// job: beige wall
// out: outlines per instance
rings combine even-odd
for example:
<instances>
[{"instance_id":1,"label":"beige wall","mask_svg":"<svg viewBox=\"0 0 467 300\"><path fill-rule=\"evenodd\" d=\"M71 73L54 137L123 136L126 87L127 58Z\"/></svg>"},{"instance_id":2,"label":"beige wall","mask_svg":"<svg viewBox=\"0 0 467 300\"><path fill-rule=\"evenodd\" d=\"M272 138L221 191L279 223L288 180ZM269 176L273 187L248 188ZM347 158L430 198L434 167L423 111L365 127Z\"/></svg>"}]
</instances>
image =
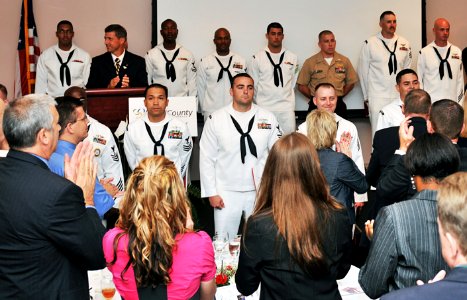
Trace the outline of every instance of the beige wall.
<instances>
[{"instance_id":1,"label":"beige wall","mask_svg":"<svg viewBox=\"0 0 467 300\"><path fill-rule=\"evenodd\" d=\"M151 24L151 0L81 0L77 1L59 0L34 0L34 12L41 50L48 48L57 41L55 36L56 24L63 19L68 19L73 23L75 32L74 42L93 56L103 53L105 49L103 41L104 29L108 24L118 23L124 26L128 32L129 50L142 56L150 48ZM7 86L10 98L13 94L16 52L19 30L19 22L22 0L0 0L0 35L2 39L0 45L0 82Z\"/></svg>"},{"instance_id":2,"label":"beige wall","mask_svg":"<svg viewBox=\"0 0 467 300\"><path fill-rule=\"evenodd\" d=\"M35 0L35 7L34 11L38 28L40 44L42 50L47 48L56 42L55 31L57 22L63 19L68 19L75 25L75 39L76 44L88 51L92 57L105 51L103 43L103 29L110 23L120 23L128 30L130 51L143 55L150 47L151 0L83 0L77 1L55 0ZM21 4L21 0L0 0L1 11L0 16L0 35L2 39L0 43L0 82L6 85L11 96L13 91L16 52ZM467 47L467 22L464 21L467 4L465 0L427 0L427 38L429 42L433 39L431 30L434 19L438 17L444 17L451 21L451 41L461 48Z\"/></svg>"}]
</instances>

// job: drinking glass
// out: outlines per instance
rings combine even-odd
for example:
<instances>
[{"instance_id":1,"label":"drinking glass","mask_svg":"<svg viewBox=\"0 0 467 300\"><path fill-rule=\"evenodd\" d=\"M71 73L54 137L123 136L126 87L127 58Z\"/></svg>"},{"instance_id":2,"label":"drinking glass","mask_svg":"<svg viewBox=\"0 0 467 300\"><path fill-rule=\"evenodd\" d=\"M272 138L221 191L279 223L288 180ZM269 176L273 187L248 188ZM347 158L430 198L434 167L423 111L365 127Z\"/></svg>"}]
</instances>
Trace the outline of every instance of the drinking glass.
<instances>
[{"instance_id":1,"label":"drinking glass","mask_svg":"<svg viewBox=\"0 0 467 300\"><path fill-rule=\"evenodd\" d=\"M231 255L235 258L237 258L239 254L241 238L243 236L239 235L235 235L235 237L230 240L229 243L229 250Z\"/></svg>"},{"instance_id":2,"label":"drinking glass","mask_svg":"<svg viewBox=\"0 0 467 300\"><path fill-rule=\"evenodd\" d=\"M213 243L216 254L221 255L225 248L229 240L227 232L216 232L213 238Z\"/></svg>"},{"instance_id":3,"label":"drinking glass","mask_svg":"<svg viewBox=\"0 0 467 300\"><path fill-rule=\"evenodd\" d=\"M115 286L113 282L111 277L104 276L101 280L101 290L103 297L107 300L113 299L116 289L115 291Z\"/></svg>"}]
</instances>

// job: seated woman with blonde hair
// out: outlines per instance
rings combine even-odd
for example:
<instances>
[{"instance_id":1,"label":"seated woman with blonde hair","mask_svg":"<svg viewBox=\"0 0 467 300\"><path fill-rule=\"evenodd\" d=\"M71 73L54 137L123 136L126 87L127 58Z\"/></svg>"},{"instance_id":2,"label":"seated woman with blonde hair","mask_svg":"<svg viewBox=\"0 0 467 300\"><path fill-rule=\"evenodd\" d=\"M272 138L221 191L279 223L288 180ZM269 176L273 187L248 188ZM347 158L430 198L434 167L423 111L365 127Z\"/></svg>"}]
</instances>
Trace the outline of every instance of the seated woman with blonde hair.
<instances>
[{"instance_id":1,"label":"seated woman with blonde hair","mask_svg":"<svg viewBox=\"0 0 467 300\"><path fill-rule=\"evenodd\" d=\"M155 294L165 296L151 299L213 299L216 289L214 278L216 270L212 242L209 236L204 232L194 232L188 225L191 221L189 204L180 178L174 163L162 156L154 156L143 159L134 170L128 181L126 191L120 206L120 215L115 228L110 230L104 237L103 242L104 254L117 289L125 300L142 299L148 296L153 298Z\"/></svg>"},{"instance_id":2,"label":"seated woman with blonde hair","mask_svg":"<svg viewBox=\"0 0 467 300\"><path fill-rule=\"evenodd\" d=\"M307 135L317 150L321 167L330 188L330 193L341 203L346 206L351 222L355 224L354 192L361 194L365 193L369 187L364 174L360 171L355 163L351 158L350 141L350 134L343 134L340 142L336 141L337 125L335 118L331 113L323 110L314 110L306 117L307 129ZM331 148L335 143L337 152Z\"/></svg>"},{"instance_id":3,"label":"seated woman with blonde hair","mask_svg":"<svg viewBox=\"0 0 467 300\"><path fill-rule=\"evenodd\" d=\"M254 211L247 222L240 254L238 269L235 277L237 288L243 295L249 295L256 291L261 282L260 299L341 299L336 280L345 276L350 268L351 232L352 227L345 209L329 193L325 178L320 169L317 153L312 144L305 136L299 133L292 133L281 138L273 146L266 163L257 197Z\"/></svg>"}]
</instances>

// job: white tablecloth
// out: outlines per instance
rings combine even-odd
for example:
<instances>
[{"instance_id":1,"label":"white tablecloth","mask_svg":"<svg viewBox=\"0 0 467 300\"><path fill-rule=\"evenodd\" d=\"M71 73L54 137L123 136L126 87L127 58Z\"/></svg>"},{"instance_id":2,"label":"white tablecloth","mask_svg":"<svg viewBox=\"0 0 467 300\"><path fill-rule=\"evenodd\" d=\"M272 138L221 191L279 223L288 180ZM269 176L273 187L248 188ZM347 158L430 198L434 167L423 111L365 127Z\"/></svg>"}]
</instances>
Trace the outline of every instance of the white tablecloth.
<instances>
[{"instance_id":1,"label":"white tablecloth","mask_svg":"<svg viewBox=\"0 0 467 300\"><path fill-rule=\"evenodd\" d=\"M365 300L370 299L365 295L360 286L358 282L358 278L359 268L352 266L345 278L337 281L340 293L343 299L344 300ZM216 300L238 300L237 296L240 295L236 288L235 284L230 284L232 285L217 288L216 296ZM254 294L249 296L244 299L248 300L255 300L259 299L259 288Z\"/></svg>"}]
</instances>

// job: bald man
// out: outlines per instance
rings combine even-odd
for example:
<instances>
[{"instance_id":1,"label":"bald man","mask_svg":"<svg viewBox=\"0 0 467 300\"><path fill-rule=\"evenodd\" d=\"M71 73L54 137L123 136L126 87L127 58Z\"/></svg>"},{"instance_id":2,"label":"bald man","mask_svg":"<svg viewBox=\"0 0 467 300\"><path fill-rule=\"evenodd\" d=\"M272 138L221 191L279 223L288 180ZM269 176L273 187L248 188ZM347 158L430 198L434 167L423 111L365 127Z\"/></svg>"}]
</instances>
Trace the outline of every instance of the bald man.
<instances>
[{"instance_id":1,"label":"bald man","mask_svg":"<svg viewBox=\"0 0 467 300\"><path fill-rule=\"evenodd\" d=\"M197 82L198 98L205 121L211 113L231 103L232 99L230 92L232 78L237 74L246 72L246 63L244 58L235 53L230 51L231 39L230 32L224 28L218 28L215 32L213 41L215 45L216 51L201 59L197 73Z\"/></svg>"},{"instance_id":2,"label":"bald man","mask_svg":"<svg viewBox=\"0 0 467 300\"><path fill-rule=\"evenodd\" d=\"M434 41L422 49L418 58L418 64L417 69L420 81L424 90L429 93L433 102L443 99L450 99L462 104L464 93L464 85L462 59L462 53L460 49L449 42L450 26L449 21L443 18L439 18L434 21L433 33L435 38Z\"/></svg>"}]
</instances>

